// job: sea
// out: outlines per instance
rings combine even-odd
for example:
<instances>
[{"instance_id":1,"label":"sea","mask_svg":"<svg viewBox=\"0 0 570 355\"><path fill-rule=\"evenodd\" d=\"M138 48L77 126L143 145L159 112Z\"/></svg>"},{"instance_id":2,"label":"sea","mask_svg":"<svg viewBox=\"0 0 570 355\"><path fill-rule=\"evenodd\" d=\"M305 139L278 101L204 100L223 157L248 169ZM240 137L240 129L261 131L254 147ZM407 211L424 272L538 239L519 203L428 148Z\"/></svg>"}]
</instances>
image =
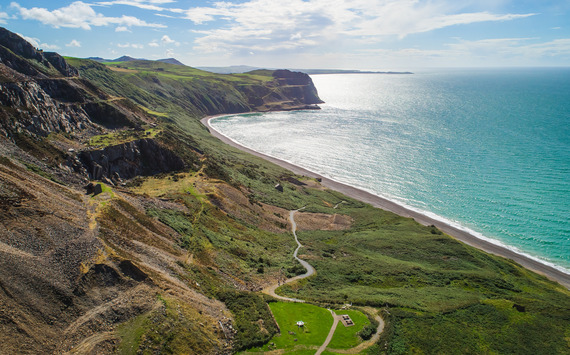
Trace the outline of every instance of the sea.
<instances>
[{"instance_id":1,"label":"sea","mask_svg":"<svg viewBox=\"0 0 570 355\"><path fill-rule=\"evenodd\" d=\"M493 242L570 273L570 68L502 68L498 69L436 69L419 71L412 74L337 74L311 76L322 100L321 110L310 110L229 116L215 119L210 122L214 128L233 140L249 148L289 162L333 179L373 193L471 232L476 236Z\"/></svg>"}]
</instances>

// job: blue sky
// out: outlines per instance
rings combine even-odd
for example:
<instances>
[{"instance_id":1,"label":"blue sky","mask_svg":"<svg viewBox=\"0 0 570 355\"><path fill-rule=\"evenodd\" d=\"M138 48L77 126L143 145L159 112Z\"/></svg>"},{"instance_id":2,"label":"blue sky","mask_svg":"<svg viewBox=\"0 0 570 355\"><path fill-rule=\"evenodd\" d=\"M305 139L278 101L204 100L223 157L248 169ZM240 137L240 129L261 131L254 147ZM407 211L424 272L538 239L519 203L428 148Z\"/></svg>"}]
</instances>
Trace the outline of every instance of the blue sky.
<instances>
[{"instance_id":1,"label":"blue sky","mask_svg":"<svg viewBox=\"0 0 570 355\"><path fill-rule=\"evenodd\" d=\"M248 65L266 67L367 69L394 70L434 67L570 66L570 0L287 0L241 0L213 1L135 0L35 1L19 0L0 4L0 25L23 36L39 48L71 56L115 58L124 55L152 59L174 57L190 66L207 66Z\"/></svg>"}]
</instances>

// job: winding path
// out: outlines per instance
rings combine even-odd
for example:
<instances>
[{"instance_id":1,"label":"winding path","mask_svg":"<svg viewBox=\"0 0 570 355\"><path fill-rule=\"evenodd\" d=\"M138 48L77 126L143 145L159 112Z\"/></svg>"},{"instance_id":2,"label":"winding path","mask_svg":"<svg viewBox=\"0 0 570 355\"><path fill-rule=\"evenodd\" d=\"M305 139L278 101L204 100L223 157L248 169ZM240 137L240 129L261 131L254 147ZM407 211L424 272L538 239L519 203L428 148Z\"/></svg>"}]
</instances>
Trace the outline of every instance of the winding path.
<instances>
[{"instance_id":1,"label":"winding path","mask_svg":"<svg viewBox=\"0 0 570 355\"><path fill-rule=\"evenodd\" d=\"M290 211L289 218L291 225L291 229L298 247L295 250L293 255L296 260L300 262L303 267L307 270L305 274L295 276L284 281L283 285L289 283L312 276L315 272L315 269L307 262L301 259L297 256L299 250L302 246L300 243L296 234L296 223L294 219L294 214L301 210L305 207L297 210ZM299 302L303 303L306 301L299 299L286 297L278 295L275 292L276 289L282 285L280 282L275 284L271 285L261 291L264 293L281 300L293 302Z\"/></svg>"},{"instance_id":2,"label":"winding path","mask_svg":"<svg viewBox=\"0 0 570 355\"><path fill-rule=\"evenodd\" d=\"M312 276L315 272L315 268L306 261L299 258L298 255L298 251L302 246L298 239L296 232L297 226L294 217L295 213L304 209L305 207L296 210L290 211L289 218L291 225L291 230L297 244L297 248L295 250L293 255L296 260L306 269L306 273L285 280L282 284L280 283L273 284L262 290L262 292L276 298L284 301L304 303L306 300L281 296L276 294L275 290L282 285ZM347 354L355 354L373 345L379 338L384 326L384 322L378 313L376 319L379 323L379 325L376 332L372 338L351 349L335 350L337 352ZM329 309L333 318L333 324L326 339L316 352L315 355L319 355L325 351L332 338L333 337L338 324L342 317ZM345 201L338 203L335 207L336 208Z\"/></svg>"}]
</instances>

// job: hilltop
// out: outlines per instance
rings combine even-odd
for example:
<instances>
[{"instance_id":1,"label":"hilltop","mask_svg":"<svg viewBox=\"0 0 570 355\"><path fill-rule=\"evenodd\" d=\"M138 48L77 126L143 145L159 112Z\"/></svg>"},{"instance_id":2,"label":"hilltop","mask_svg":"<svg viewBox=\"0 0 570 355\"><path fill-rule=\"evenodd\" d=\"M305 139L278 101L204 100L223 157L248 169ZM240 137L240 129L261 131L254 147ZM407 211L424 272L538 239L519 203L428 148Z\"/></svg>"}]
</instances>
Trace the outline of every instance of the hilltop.
<instances>
[{"instance_id":1,"label":"hilltop","mask_svg":"<svg viewBox=\"0 0 570 355\"><path fill-rule=\"evenodd\" d=\"M359 70L335 69L302 69L288 68L287 70L313 75L324 74L413 74L412 72L406 71L381 71ZM266 70L265 68L243 65L233 65L235 66L219 67L196 67L196 69L217 74L242 74L259 70ZM106 59L99 57L90 57L86 59L108 64L120 62L143 61L148 61L150 60L139 58L135 58L128 56L122 56L115 59ZM174 58L158 59L157 62L180 65L181 67L186 65ZM273 71L278 69L269 69Z\"/></svg>"},{"instance_id":2,"label":"hilltop","mask_svg":"<svg viewBox=\"0 0 570 355\"><path fill-rule=\"evenodd\" d=\"M104 63L121 62L135 61L139 60L148 61L148 60L141 58L135 58L128 56L125 55L115 59L106 59L99 57L90 57L85 59L92 60L98 62ZM166 58L164 59L160 59L155 61L160 62L184 66L184 65L186 65L174 58Z\"/></svg>"},{"instance_id":3,"label":"hilltop","mask_svg":"<svg viewBox=\"0 0 570 355\"><path fill-rule=\"evenodd\" d=\"M480 251L454 240L433 226L426 226L350 198L323 186L319 180L302 176L219 142L199 121L208 115L316 108L321 101L309 75L287 70L257 70L244 74L220 75L185 66L155 61L133 60L105 63L39 51L18 36L0 28L0 330L0 349L6 353L184 353L229 354L269 344L280 329L267 304L276 300L259 292L279 280L306 272L292 257L296 244L290 233L289 211L306 207L295 215L301 257L315 267L316 275L278 288L277 294L333 308L349 303L360 310L363 324L369 307L380 312L387 324L378 342L360 353L566 353L570 320L570 294L567 289L510 261ZM374 327L366 327L346 343L361 345ZM311 352L292 341L283 353ZM332 344L342 344L342 338L333 339Z\"/></svg>"}]
</instances>

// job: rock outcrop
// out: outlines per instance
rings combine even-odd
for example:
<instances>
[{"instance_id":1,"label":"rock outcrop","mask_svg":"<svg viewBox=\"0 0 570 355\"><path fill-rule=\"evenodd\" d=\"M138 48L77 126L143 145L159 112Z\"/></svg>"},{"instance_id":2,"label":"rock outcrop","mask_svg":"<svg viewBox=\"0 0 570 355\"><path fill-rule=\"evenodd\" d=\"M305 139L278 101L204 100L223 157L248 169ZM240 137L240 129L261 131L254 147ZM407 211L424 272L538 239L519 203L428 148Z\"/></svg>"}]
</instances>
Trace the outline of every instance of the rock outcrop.
<instances>
[{"instance_id":1,"label":"rock outcrop","mask_svg":"<svg viewBox=\"0 0 570 355\"><path fill-rule=\"evenodd\" d=\"M70 132L89 128L94 126L82 106L66 104L51 96L44 88L50 91L56 91L63 86L70 93L68 97L73 99L75 91L70 89L69 84L56 80L45 80L41 82L35 81L12 82L0 84L0 103L4 108L0 107L0 111L10 110L9 114L0 115L0 132L5 136L12 136L19 133L26 132L42 136L46 136L54 132Z\"/></svg>"},{"instance_id":2,"label":"rock outcrop","mask_svg":"<svg viewBox=\"0 0 570 355\"><path fill-rule=\"evenodd\" d=\"M265 85L255 85L243 86L238 88L247 99L250 111L275 111L286 110L309 109L320 109L317 105L324 102L318 97L317 90L309 75L299 72L295 72L288 70L276 70L271 73L273 80Z\"/></svg>"},{"instance_id":3,"label":"rock outcrop","mask_svg":"<svg viewBox=\"0 0 570 355\"><path fill-rule=\"evenodd\" d=\"M99 180L105 177L111 179L118 176L122 179L129 179L141 175L152 175L164 172L174 171L183 169L185 165L183 160L173 152L152 139L142 139L131 142L112 146L99 150L83 151L81 154L81 160L88 168L90 179Z\"/></svg>"},{"instance_id":4,"label":"rock outcrop","mask_svg":"<svg viewBox=\"0 0 570 355\"><path fill-rule=\"evenodd\" d=\"M35 48L28 42L16 34L0 27L0 58L4 64L19 72L32 76L39 77L58 75L58 74L67 77L78 76L77 70L68 65L62 56L53 52L44 52Z\"/></svg>"}]
</instances>

